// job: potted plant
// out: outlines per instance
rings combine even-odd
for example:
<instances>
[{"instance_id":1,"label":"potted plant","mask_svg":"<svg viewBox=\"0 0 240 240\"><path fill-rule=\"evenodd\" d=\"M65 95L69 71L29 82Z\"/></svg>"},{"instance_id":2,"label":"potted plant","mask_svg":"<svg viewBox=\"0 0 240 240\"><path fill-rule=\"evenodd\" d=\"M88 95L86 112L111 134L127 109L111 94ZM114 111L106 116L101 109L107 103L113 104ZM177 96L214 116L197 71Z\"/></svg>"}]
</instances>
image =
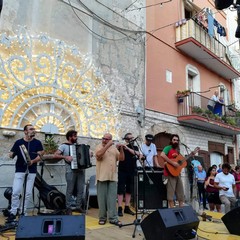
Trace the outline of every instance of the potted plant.
<instances>
[{"instance_id":1,"label":"potted plant","mask_svg":"<svg viewBox=\"0 0 240 240\"><path fill-rule=\"evenodd\" d=\"M44 147L44 152L47 154L51 154L56 153L54 152L58 149L58 145L55 141L53 136L47 136L45 140Z\"/></svg>"},{"instance_id":2,"label":"potted plant","mask_svg":"<svg viewBox=\"0 0 240 240\"><path fill-rule=\"evenodd\" d=\"M182 103L184 101L184 97L189 95L190 94L190 90L186 90L182 91L178 90L176 94L177 100L178 98L178 103Z\"/></svg>"},{"instance_id":3,"label":"potted plant","mask_svg":"<svg viewBox=\"0 0 240 240\"><path fill-rule=\"evenodd\" d=\"M192 113L201 114L205 111L200 107L198 106L194 106L192 109Z\"/></svg>"},{"instance_id":4,"label":"potted plant","mask_svg":"<svg viewBox=\"0 0 240 240\"><path fill-rule=\"evenodd\" d=\"M55 163L59 161L59 159L54 159L53 154L57 151L58 147L58 145L55 141L53 136L49 135L47 135L45 139L45 142L43 143L44 147L44 157L43 155L44 160L45 160L51 163Z\"/></svg>"}]
</instances>

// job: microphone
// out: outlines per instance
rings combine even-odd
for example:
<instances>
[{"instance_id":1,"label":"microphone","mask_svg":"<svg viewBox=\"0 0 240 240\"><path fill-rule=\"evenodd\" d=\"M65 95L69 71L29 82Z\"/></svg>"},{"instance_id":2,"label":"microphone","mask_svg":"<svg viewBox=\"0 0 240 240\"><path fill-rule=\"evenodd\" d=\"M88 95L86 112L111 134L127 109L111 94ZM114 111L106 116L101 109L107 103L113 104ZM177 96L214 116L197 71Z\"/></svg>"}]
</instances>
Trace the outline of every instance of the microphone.
<instances>
[{"instance_id":1,"label":"microphone","mask_svg":"<svg viewBox=\"0 0 240 240\"><path fill-rule=\"evenodd\" d=\"M182 143L179 143L182 145L186 148L190 149L186 144Z\"/></svg>"}]
</instances>

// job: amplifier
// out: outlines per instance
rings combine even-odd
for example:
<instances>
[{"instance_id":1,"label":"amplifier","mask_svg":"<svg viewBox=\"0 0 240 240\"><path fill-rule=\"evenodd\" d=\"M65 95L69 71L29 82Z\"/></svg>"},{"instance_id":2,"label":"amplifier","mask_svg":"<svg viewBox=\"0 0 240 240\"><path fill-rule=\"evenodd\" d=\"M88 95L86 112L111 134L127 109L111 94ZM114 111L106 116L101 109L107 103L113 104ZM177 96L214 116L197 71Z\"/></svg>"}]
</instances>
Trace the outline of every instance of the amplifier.
<instances>
[{"instance_id":1,"label":"amplifier","mask_svg":"<svg viewBox=\"0 0 240 240\"><path fill-rule=\"evenodd\" d=\"M148 171L138 170L135 176L135 203L138 210L148 209L151 210L159 209L168 207L167 198L167 192L166 187L163 183L163 171Z\"/></svg>"}]
</instances>

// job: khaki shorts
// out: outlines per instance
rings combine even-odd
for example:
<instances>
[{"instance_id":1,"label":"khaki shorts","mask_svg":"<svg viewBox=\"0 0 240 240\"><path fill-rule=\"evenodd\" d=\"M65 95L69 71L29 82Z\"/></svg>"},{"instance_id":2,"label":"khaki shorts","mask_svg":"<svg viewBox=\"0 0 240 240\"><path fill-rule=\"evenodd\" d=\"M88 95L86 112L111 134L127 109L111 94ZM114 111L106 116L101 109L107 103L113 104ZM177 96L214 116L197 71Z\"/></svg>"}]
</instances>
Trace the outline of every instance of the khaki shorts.
<instances>
[{"instance_id":1,"label":"khaki shorts","mask_svg":"<svg viewBox=\"0 0 240 240\"><path fill-rule=\"evenodd\" d=\"M184 201L184 192L182 180L181 181L181 176L174 177L169 175L168 177L167 175L168 180L167 185L167 199L169 200L173 200L176 193L176 197L178 201Z\"/></svg>"}]
</instances>

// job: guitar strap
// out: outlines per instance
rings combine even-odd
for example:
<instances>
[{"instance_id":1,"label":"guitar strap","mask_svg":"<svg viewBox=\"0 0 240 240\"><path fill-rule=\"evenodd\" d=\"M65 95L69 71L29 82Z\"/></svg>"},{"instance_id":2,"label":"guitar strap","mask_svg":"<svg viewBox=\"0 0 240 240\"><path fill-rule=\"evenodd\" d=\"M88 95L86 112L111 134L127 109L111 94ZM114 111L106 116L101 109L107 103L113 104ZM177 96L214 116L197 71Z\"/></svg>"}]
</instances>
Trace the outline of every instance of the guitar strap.
<instances>
[{"instance_id":1,"label":"guitar strap","mask_svg":"<svg viewBox=\"0 0 240 240\"><path fill-rule=\"evenodd\" d=\"M70 145L72 145L68 143L64 143L61 145L65 145L69 146L69 151L68 156L70 156ZM72 164L64 159L65 163L69 165L70 165Z\"/></svg>"},{"instance_id":2,"label":"guitar strap","mask_svg":"<svg viewBox=\"0 0 240 240\"><path fill-rule=\"evenodd\" d=\"M170 160L171 159L175 158L174 155L177 154L178 156L179 152L177 149L171 148L168 153L167 156ZM164 167L167 173L167 174L172 176L172 175L169 171L167 167L166 166Z\"/></svg>"}]
</instances>

